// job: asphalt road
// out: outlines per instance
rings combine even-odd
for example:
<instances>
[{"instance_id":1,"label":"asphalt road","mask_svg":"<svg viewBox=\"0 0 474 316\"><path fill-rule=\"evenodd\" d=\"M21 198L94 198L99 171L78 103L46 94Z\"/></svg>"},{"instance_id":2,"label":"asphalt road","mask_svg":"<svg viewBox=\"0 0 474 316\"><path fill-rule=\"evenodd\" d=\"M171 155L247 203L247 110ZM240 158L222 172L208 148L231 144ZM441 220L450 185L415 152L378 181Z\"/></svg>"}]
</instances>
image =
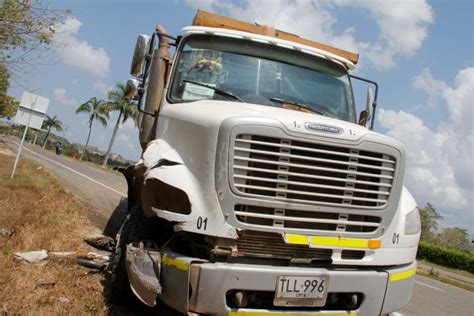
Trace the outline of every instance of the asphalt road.
<instances>
[{"instance_id":1,"label":"asphalt road","mask_svg":"<svg viewBox=\"0 0 474 316\"><path fill-rule=\"evenodd\" d=\"M83 201L89 206L90 211L88 215L91 221L102 229L106 229L112 214L122 213L126 211L124 208L127 194L127 184L124 176L116 172L105 170L100 167L87 163L83 163L66 156L59 156L52 152L35 145L27 144L22 151L22 157L27 157L39 162L43 165L50 171L58 176L65 185ZM16 153L18 144L6 141L10 148ZM112 220L117 220L120 218L114 216ZM111 223L116 226L119 223Z\"/></svg>"},{"instance_id":2,"label":"asphalt road","mask_svg":"<svg viewBox=\"0 0 474 316\"><path fill-rule=\"evenodd\" d=\"M93 209L92 220L103 229L107 224L112 213L123 213L124 198L126 197L127 185L124 176L87 164L79 162L68 157L58 156L51 152L43 150L37 146L28 145L24 152L25 156L35 159L47 167L50 171L55 173L76 195L87 202ZM421 276L417 274L411 301L403 310L394 314L409 316L439 315L474 316L474 293ZM11 144L12 149L16 149L16 145Z\"/></svg>"},{"instance_id":3,"label":"asphalt road","mask_svg":"<svg viewBox=\"0 0 474 316\"><path fill-rule=\"evenodd\" d=\"M446 315L453 316L470 316L474 315L474 293L425 277L416 274L414 288L410 302L400 313L401 314L407 316L422 316L426 315L437 316L442 316Z\"/></svg>"}]
</instances>

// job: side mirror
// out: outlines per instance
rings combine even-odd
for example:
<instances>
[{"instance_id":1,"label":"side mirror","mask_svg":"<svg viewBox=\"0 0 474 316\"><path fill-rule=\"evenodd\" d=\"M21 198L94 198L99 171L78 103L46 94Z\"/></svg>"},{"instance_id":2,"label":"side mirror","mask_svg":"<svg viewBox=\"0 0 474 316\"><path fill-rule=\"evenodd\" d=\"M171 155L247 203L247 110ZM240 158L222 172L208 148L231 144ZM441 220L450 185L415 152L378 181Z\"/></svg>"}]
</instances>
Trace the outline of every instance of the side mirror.
<instances>
[{"instance_id":1,"label":"side mirror","mask_svg":"<svg viewBox=\"0 0 474 316\"><path fill-rule=\"evenodd\" d=\"M367 90L366 105L367 121L370 121L372 118L373 113L374 109L374 95L373 91L371 87L368 87Z\"/></svg>"},{"instance_id":2,"label":"side mirror","mask_svg":"<svg viewBox=\"0 0 474 316\"><path fill-rule=\"evenodd\" d=\"M142 34L138 36L133 56L132 61L131 67L130 74L136 77L140 77L143 76L144 72L145 59L149 51L150 46L151 38L150 36Z\"/></svg>"},{"instance_id":3,"label":"side mirror","mask_svg":"<svg viewBox=\"0 0 474 316\"><path fill-rule=\"evenodd\" d=\"M371 87L368 87L367 90L366 105L366 109L360 113L359 121L359 125L366 126L368 122L370 122L372 118L374 110L374 95L373 91Z\"/></svg>"},{"instance_id":4,"label":"side mirror","mask_svg":"<svg viewBox=\"0 0 474 316\"><path fill-rule=\"evenodd\" d=\"M125 89L125 97L128 99L136 99L134 98L138 95L140 82L138 80L134 79L129 79L126 84Z\"/></svg>"}]
</instances>

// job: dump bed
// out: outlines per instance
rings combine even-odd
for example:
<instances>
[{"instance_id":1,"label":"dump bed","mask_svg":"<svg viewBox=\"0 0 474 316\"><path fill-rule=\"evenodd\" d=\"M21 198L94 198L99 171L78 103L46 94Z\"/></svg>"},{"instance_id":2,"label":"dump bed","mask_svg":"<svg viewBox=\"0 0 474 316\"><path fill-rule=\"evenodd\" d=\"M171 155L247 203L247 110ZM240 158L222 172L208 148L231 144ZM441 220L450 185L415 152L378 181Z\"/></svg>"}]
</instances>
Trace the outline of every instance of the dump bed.
<instances>
[{"instance_id":1,"label":"dump bed","mask_svg":"<svg viewBox=\"0 0 474 316\"><path fill-rule=\"evenodd\" d=\"M202 10L198 10L193 21L193 26L202 26L235 30L264 35L273 36L280 39L290 41L323 50L344 58L350 61L354 64L357 64L359 58L358 54L306 39L300 37L296 35L279 30L275 30L267 25L263 25L253 24L227 17L208 12Z\"/></svg>"}]
</instances>

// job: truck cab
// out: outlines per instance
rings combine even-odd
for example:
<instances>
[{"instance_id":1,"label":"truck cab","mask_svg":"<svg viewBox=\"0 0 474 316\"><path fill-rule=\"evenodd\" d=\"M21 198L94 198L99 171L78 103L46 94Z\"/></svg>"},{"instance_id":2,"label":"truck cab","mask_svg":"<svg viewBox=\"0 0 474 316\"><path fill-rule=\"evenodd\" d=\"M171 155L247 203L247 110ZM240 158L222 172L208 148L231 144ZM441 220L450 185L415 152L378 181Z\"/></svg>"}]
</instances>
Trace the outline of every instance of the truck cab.
<instances>
[{"instance_id":1,"label":"truck cab","mask_svg":"<svg viewBox=\"0 0 474 316\"><path fill-rule=\"evenodd\" d=\"M303 39L267 26L254 25L199 10L192 26L185 27L178 38L170 37L160 25L151 37L139 36L131 69L134 78L127 83L129 97L137 99L141 111L140 140L143 147L142 159L125 172L129 186L129 214L118 237L117 264L113 269L117 278L127 278L126 284L145 305L163 304L180 314L247 315L367 315L387 314L402 308L410 298L416 266L415 258L420 234L420 222L416 202L403 185L406 155L403 146L395 140L373 131L375 105L378 88L375 82L350 75L359 57L355 54ZM358 114L352 87L353 80L361 80L376 87L375 95L369 91L365 110ZM173 56L169 51L170 45L176 47Z\"/></svg>"}]
</instances>

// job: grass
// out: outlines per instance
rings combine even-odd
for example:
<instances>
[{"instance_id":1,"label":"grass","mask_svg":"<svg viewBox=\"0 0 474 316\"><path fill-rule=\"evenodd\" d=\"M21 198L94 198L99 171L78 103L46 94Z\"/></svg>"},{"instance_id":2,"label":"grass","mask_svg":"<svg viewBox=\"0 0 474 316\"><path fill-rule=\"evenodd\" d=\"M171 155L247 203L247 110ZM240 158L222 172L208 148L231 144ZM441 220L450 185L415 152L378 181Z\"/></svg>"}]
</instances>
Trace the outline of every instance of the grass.
<instances>
[{"instance_id":1,"label":"grass","mask_svg":"<svg viewBox=\"0 0 474 316\"><path fill-rule=\"evenodd\" d=\"M432 270L426 271L428 270L423 270L419 269L418 271L417 269L417 274L448 284L464 289L471 292L474 292L474 286L470 284L466 283L441 275L438 271Z\"/></svg>"},{"instance_id":2,"label":"grass","mask_svg":"<svg viewBox=\"0 0 474 316\"><path fill-rule=\"evenodd\" d=\"M77 201L72 194L65 189L58 180L39 165L26 159L21 159L14 179L9 179L15 157L0 153L0 228L7 228L13 231L12 237L0 237L0 306L4 313L14 314L104 314L108 312L103 286L103 277L99 274L90 274L88 269L76 265L73 258L50 258L42 264L27 264L14 259L14 252L39 250L44 249L48 251L75 251L77 255L86 254L89 250L83 241L92 227L86 217L86 208ZM38 281L54 282L53 286L36 286ZM0 149L6 149L0 142Z\"/></svg>"},{"instance_id":3,"label":"grass","mask_svg":"<svg viewBox=\"0 0 474 316\"><path fill-rule=\"evenodd\" d=\"M418 262L423 264L429 267L428 270L418 267L417 274L437 280L441 282L455 286L469 291L474 293L474 286L470 283L464 282L459 279L453 278L446 275L447 274L440 273L440 271L447 271L458 275L462 277L463 276L474 280L474 275L467 271L455 269L439 265L428 261L423 259L418 259Z\"/></svg>"},{"instance_id":4,"label":"grass","mask_svg":"<svg viewBox=\"0 0 474 316\"><path fill-rule=\"evenodd\" d=\"M431 267L435 269L447 271L463 276L473 279L474 279L474 274L464 270L455 269L439 265L423 259L418 259L417 258L418 262Z\"/></svg>"}]
</instances>

